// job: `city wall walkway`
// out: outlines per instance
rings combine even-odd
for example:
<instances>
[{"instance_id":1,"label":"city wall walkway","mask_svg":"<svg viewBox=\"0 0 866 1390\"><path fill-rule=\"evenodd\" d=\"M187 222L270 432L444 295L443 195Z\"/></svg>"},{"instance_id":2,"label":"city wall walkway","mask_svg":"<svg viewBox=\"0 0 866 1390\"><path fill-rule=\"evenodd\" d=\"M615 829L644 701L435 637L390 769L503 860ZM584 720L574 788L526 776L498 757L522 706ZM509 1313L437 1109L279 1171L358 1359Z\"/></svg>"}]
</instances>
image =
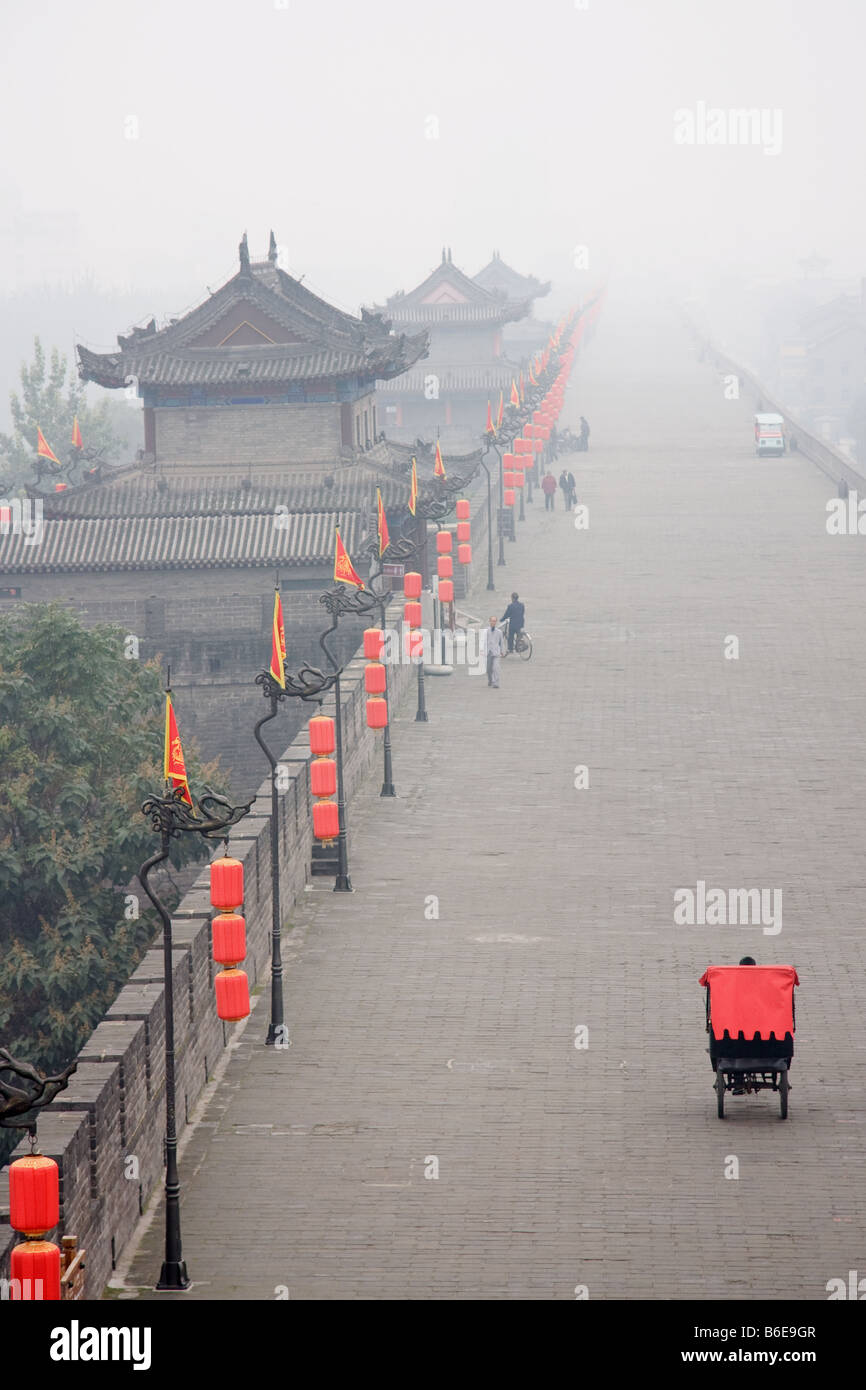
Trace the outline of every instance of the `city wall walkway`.
<instances>
[{"instance_id":1,"label":"city wall walkway","mask_svg":"<svg viewBox=\"0 0 866 1390\"><path fill-rule=\"evenodd\" d=\"M351 895L334 895L321 879L305 895L285 936L288 1051L263 1048L269 996L265 990L183 1156L182 1227L195 1299L574 1299L581 1285L592 1299L824 1299L827 1280L866 1267L864 1240L864 1005L863 852L866 539L826 535L827 479L800 457L758 462L751 447L751 402L725 400L719 377L694 359L684 330L660 309L650 325L611 298L596 339L577 361L565 423L590 418L592 452L570 457L590 529L576 530L559 497L552 516L538 493L489 595L481 556L469 611L502 614L512 587L524 598L536 652L531 662L504 661L501 690L465 673L428 682L429 725L415 724L412 704L394 718L395 801L380 800L378 769L350 809ZM730 1119L717 1120L698 978L709 963L735 963L742 954L798 967L798 1030L788 1122L771 1094L728 1101ZM783 927L674 925L674 892L701 880L709 887L782 889ZM125 1275L127 1289L152 1298L162 1241L162 1202ZM739 638L739 660L724 658L728 637ZM589 787L574 786L579 765L588 768ZM575 1048L578 1027L588 1028L588 1047Z\"/></svg>"}]
</instances>

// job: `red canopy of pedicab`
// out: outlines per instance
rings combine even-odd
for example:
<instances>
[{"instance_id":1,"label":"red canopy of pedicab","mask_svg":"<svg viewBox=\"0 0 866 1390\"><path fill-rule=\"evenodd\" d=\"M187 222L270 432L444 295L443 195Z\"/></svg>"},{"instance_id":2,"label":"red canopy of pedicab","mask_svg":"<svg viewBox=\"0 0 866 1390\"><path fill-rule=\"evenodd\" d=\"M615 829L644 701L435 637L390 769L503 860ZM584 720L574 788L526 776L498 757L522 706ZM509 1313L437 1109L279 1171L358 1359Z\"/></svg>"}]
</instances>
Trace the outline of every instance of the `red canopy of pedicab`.
<instances>
[{"instance_id":1,"label":"red canopy of pedicab","mask_svg":"<svg viewBox=\"0 0 866 1390\"><path fill-rule=\"evenodd\" d=\"M800 983L796 971L792 966L710 966L698 983L710 988L710 1018L713 1037L720 1042L726 1032L735 1041L741 1031L747 1041L756 1035L768 1041L772 1032L778 1041L794 1031L793 1008L793 988Z\"/></svg>"}]
</instances>

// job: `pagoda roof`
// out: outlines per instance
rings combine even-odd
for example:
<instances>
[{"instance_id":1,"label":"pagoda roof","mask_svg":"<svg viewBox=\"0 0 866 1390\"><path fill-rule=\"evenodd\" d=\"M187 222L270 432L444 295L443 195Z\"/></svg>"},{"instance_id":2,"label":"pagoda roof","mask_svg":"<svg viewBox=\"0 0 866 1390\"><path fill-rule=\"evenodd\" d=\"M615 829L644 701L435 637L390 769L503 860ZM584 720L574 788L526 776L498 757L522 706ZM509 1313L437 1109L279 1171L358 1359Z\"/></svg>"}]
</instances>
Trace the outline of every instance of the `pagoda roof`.
<instances>
[{"instance_id":1,"label":"pagoda roof","mask_svg":"<svg viewBox=\"0 0 866 1390\"><path fill-rule=\"evenodd\" d=\"M523 317L531 308L531 300L511 301L502 293L493 293L478 283L452 263L450 250L443 250L442 261L426 279L409 292L399 292L387 299L384 311L390 320L399 325L421 324L431 326L472 322L502 323Z\"/></svg>"},{"instance_id":2,"label":"pagoda roof","mask_svg":"<svg viewBox=\"0 0 866 1390\"><path fill-rule=\"evenodd\" d=\"M22 534L0 535L0 574L17 574L251 568L315 566L333 562L335 529L338 525L349 553L357 550L366 530L366 515L355 510L285 514L285 524L277 527L272 513L137 517L109 516L95 518L67 517L43 520L43 534L38 546L28 545Z\"/></svg>"},{"instance_id":3,"label":"pagoda roof","mask_svg":"<svg viewBox=\"0 0 866 1390\"><path fill-rule=\"evenodd\" d=\"M542 297L550 292L551 282L541 282L536 277L522 275L502 260L499 251L494 251L492 259L474 278L474 282L490 292L504 294L510 301L520 301Z\"/></svg>"},{"instance_id":4,"label":"pagoda roof","mask_svg":"<svg viewBox=\"0 0 866 1390\"><path fill-rule=\"evenodd\" d=\"M117 388L134 376L140 386L173 386L292 382L353 377L389 379L407 369L427 353L427 333L395 334L381 314L364 311L358 319L328 304L276 265L276 246L266 261L251 263L243 239L239 272L198 307L160 329L154 321L118 338L119 351L103 354L78 345L79 375L104 387Z\"/></svg>"}]
</instances>

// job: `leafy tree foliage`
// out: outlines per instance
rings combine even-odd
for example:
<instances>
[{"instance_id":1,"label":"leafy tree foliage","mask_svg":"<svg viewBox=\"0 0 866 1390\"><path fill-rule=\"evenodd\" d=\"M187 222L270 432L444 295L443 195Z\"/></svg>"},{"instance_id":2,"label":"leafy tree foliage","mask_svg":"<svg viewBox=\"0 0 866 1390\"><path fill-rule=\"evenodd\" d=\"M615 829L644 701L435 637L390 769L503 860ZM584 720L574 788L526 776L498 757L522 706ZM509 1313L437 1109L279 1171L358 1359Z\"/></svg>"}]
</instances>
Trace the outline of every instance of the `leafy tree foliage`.
<instances>
[{"instance_id":1,"label":"leafy tree foliage","mask_svg":"<svg viewBox=\"0 0 866 1390\"><path fill-rule=\"evenodd\" d=\"M147 793L162 790L163 698L158 667L124 658L122 631L104 626L87 629L64 606L28 605L0 618L0 962L0 1043L41 1067L55 1067L72 1059L150 945L160 923L134 879L140 866L158 847L157 837L139 808ZM208 856L208 847L199 836L185 835L173 843L172 860L175 866ZM194 796L203 778L220 791L212 766L199 768L190 746L184 748ZM141 897L141 916L125 915L137 908L124 896L132 891ZM159 891L172 908L170 885L162 881Z\"/></svg>"},{"instance_id":2,"label":"leafy tree foliage","mask_svg":"<svg viewBox=\"0 0 866 1390\"><path fill-rule=\"evenodd\" d=\"M85 471L98 461L109 463L117 457L123 443L112 423L112 413L108 400L92 408L87 402L85 384L72 375L68 381L68 359L53 347L48 361L40 340L36 336L32 364L22 363L20 371L21 394L10 392L10 407L13 424L13 435L0 434L0 482L5 490L36 483L45 486L54 481L81 482ZM37 458L37 427L41 428L46 440L60 462L59 466ZM71 446L73 422L77 415L84 448L76 451Z\"/></svg>"}]
</instances>

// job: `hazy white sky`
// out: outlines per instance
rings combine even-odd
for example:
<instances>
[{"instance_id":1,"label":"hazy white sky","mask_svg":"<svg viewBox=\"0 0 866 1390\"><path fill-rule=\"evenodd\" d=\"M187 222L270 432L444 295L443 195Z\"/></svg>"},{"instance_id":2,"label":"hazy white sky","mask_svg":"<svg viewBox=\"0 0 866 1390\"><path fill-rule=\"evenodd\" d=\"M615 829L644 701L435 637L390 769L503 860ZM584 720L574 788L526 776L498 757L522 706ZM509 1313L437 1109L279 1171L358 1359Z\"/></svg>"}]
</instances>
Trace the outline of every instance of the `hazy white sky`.
<instances>
[{"instance_id":1,"label":"hazy white sky","mask_svg":"<svg viewBox=\"0 0 866 1390\"><path fill-rule=\"evenodd\" d=\"M3 0L5 44L0 91L6 137L0 157L0 197L6 210L0 248L0 288L90 273L99 284L159 290L158 317L183 308L234 273L239 236L247 228L253 257L265 253L269 228L288 249L290 269L327 297L351 310L419 281L450 244L455 261L473 275L498 246L507 261L566 286L587 283L574 272L575 247L587 246L590 278L626 270L654 277L671 270L798 274L797 261L816 247L838 275L866 274L863 171L866 166L866 88L862 76L866 7L862 0L488 0L134 0L43 0L27 6ZM780 113L781 153L765 154L761 145L676 144L674 111L746 107Z\"/></svg>"}]
</instances>

